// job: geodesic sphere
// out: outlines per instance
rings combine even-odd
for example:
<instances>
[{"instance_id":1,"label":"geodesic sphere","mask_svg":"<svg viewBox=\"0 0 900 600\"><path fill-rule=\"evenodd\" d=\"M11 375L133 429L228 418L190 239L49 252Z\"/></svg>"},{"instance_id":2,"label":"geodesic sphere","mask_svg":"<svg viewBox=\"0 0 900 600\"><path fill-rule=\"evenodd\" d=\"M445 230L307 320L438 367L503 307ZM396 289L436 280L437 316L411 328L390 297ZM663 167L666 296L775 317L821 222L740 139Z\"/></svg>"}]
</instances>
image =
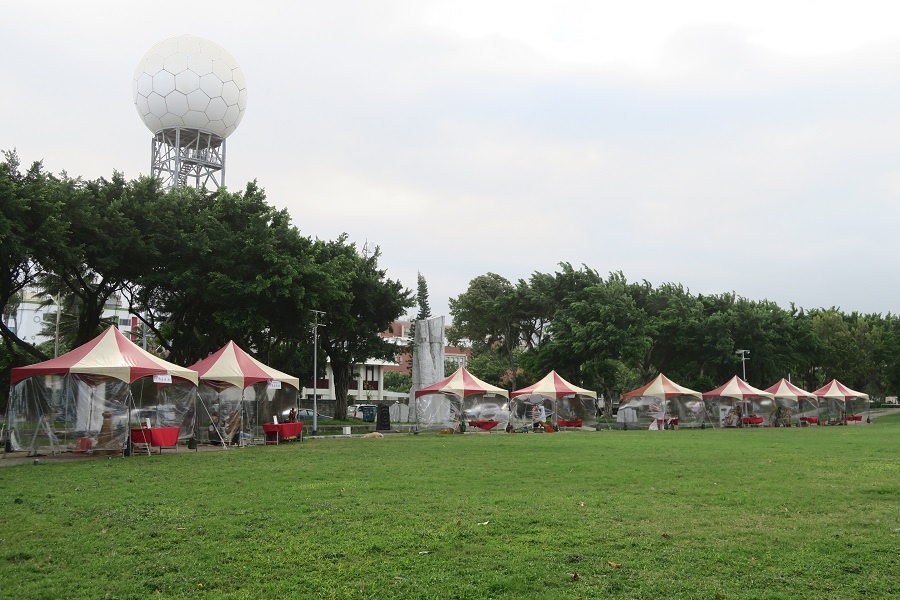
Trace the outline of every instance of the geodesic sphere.
<instances>
[{"instance_id":1,"label":"geodesic sphere","mask_svg":"<svg viewBox=\"0 0 900 600\"><path fill-rule=\"evenodd\" d=\"M185 35L161 41L149 50L139 64L134 74L133 93L135 106L145 125L154 134L165 128L179 127L209 132L225 138L237 128L245 112L247 100L247 88L243 73L234 58L225 50L213 42L196 36Z\"/></svg>"}]
</instances>

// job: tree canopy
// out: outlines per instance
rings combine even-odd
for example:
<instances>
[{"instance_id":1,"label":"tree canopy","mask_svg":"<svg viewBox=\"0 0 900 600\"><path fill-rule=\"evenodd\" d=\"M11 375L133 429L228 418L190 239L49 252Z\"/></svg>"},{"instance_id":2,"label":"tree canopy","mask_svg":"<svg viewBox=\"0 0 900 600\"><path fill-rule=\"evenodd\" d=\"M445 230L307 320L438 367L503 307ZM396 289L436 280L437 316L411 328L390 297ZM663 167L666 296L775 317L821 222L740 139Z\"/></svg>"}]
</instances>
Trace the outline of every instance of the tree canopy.
<instances>
[{"instance_id":1,"label":"tree canopy","mask_svg":"<svg viewBox=\"0 0 900 600\"><path fill-rule=\"evenodd\" d=\"M158 181L149 177L127 182L120 174L91 181L48 175L39 162L22 172L15 152L6 152L0 166L0 251L3 257L0 291L5 316L11 314L25 289L42 290L60 301L70 322L60 328L65 348L78 346L102 332L104 307L112 302L123 303L146 327L153 346L175 363L190 364L211 354L230 340L273 367L288 373L312 373L312 309L324 311L328 316L321 349L335 368L338 399L345 406L351 366L368 358L393 358L378 335L412 305L412 293L378 266L379 251L364 256L343 236L333 241L312 240L292 225L288 213L269 205L264 190L253 181L240 191L177 188L164 193ZM49 359L46 350L19 339L2 321L0 329L4 343L2 363L8 378L8 367Z\"/></svg>"},{"instance_id":2,"label":"tree canopy","mask_svg":"<svg viewBox=\"0 0 900 600\"><path fill-rule=\"evenodd\" d=\"M379 336L409 308L418 306L417 319L431 316L426 279L419 273L414 294L379 266L380 251L361 251L343 235L329 241L304 236L284 211L272 207L255 181L238 191L179 188L165 192L152 177L128 181L119 173L90 182L47 173L39 161L24 170L15 152L5 152L0 163L0 296L4 318L0 323L0 377L8 378L10 367L47 359L53 351L21 340L6 322L28 289L63 307L60 347L70 348L86 342L104 329L104 306L123 305L143 323L153 347L175 362L190 365L232 340L262 360L287 373L312 373L313 310L325 312L318 334L322 351L333 368L338 414L343 414L354 366L370 359L393 359L399 350ZM538 273L514 282L494 272L473 277L467 289L450 301L449 341L472 347L471 371L489 382L514 390L534 382L553 368L575 384L611 395L639 386L660 371L697 390L709 390L743 370L737 349L748 349L747 378L752 385L765 386L786 375L810 390L833 378L878 397L897 394L900 383L900 321L895 315L844 313L839 308L785 309L768 300L755 301L731 293L695 295L677 283L629 282L620 271L604 277L592 268L562 263L555 273Z\"/></svg>"},{"instance_id":3,"label":"tree canopy","mask_svg":"<svg viewBox=\"0 0 900 600\"><path fill-rule=\"evenodd\" d=\"M474 354L468 369L486 381L510 389L522 388L554 369L571 382L605 393L609 398L644 384L661 372L691 388L704 391L712 389L736 374L742 375L740 348L750 351L746 365L748 382L765 388L786 376L812 391L833 378L878 397L897 393L900 339L900 319L895 316L845 314L836 308L804 310L791 306L787 310L768 300L755 301L729 293L696 296L679 284L631 283L618 271L604 278L588 267L577 269L563 262L556 273L536 273L513 284L499 274L489 273L473 278L467 290L449 302L453 323L450 339L455 342L469 341Z\"/></svg>"}]
</instances>

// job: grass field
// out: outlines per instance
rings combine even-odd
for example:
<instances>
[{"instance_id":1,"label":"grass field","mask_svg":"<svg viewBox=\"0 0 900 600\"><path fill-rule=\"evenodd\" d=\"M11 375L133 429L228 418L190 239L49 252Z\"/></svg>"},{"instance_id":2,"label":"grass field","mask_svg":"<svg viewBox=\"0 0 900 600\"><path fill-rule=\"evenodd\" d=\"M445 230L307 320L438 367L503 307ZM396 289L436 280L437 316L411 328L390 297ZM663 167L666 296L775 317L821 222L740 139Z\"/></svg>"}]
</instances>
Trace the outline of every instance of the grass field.
<instances>
[{"instance_id":1,"label":"grass field","mask_svg":"<svg viewBox=\"0 0 900 600\"><path fill-rule=\"evenodd\" d=\"M881 417L871 425L777 429L582 432L553 434L390 435L383 439L325 439L277 446L14 466L0 469L0 598L145 598L149 597L272 598L785 598L884 598L900 596L900 417Z\"/></svg>"}]
</instances>

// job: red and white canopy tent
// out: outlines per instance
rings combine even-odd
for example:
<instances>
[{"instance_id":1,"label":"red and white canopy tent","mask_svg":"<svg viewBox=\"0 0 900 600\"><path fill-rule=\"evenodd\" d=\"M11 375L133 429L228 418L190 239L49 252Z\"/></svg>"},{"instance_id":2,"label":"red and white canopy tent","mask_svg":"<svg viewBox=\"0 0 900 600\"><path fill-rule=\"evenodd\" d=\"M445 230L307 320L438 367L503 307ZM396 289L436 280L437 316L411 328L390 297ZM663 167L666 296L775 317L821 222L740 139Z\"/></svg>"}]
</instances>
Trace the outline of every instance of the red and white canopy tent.
<instances>
[{"instance_id":1,"label":"red and white canopy tent","mask_svg":"<svg viewBox=\"0 0 900 600\"><path fill-rule=\"evenodd\" d=\"M281 382L299 389L299 378L284 373L266 365L249 355L233 341L229 341L226 345L210 356L194 364L189 368L197 372L201 381L228 385L243 389L261 382Z\"/></svg>"},{"instance_id":2,"label":"red and white canopy tent","mask_svg":"<svg viewBox=\"0 0 900 600\"><path fill-rule=\"evenodd\" d=\"M92 449L113 451L123 449L128 436L128 427L150 420L154 427L179 426L185 436L191 434L198 377L196 372L159 358L140 348L113 326L90 341L59 357L35 364L12 369L10 400L6 414L13 448L26 446L35 453L41 445L48 445L54 453L64 446L81 450Z\"/></svg>"},{"instance_id":3,"label":"red and white canopy tent","mask_svg":"<svg viewBox=\"0 0 900 600\"><path fill-rule=\"evenodd\" d=\"M626 399L638 397L650 397L664 400L680 396L690 396L702 400L702 394L678 384L667 378L664 374L661 373L650 382L642 387L624 394L622 398Z\"/></svg>"},{"instance_id":4,"label":"red and white canopy tent","mask_svg":"<svg viewBox=\"0 0 900 600\"><path fill-rule=\"evenodd\" d=\"M415 391L415 398L430 394L442 394L456 396L463 398L473 395L481 395L491 393L509 398L509 391L487 383L474 376L465 367L461 367L451 375L435 383Z\"/></svg>"},{"instance_id":5,"label":"red and white canopy tent","mask_svg":"<svg viewBox=\"0 0 900 600\"><path fill-rule=\"evenodd\" d=\"M461 367L451 375L435 383L415 391L415 411L417 427L428 428L452 426L463 419L463 412L473 403L496 396L509 398L509 391L487 383L472 375L465 367Z\"/></svg>"},{"instance_id":6,"label":"red and white canopy tent","mask_svg":"<svg viewBox=\"0 0 900 600\"><path fill-rule=\"evenodd\" d=\"M460 367L450 375L436 382L417 390L414 395L416 422L416 428L427 429L453 427L464 420L463 413L475 407L475 405L493 397L509 398L509 392L502 388L490 384L475 377L464 367ZM496 410L502 410L498 404Z\"/></svg>"},{"instance_id":7,"label":"red and white canopy tent","mask_svg":"<svg viewBox=\"0 0 900 600\"><path fill-rule=\"evenodd\" d=\"M196 385L198 381L197 373L191 370L169 362L153 355L137 346L115 327L111 326L104 332L90 341L59 357L35 364L12 369L10 384L14 385L26 378L41 375L56 375L81 374L102 377L108 377L131 383L143 377L158 375L167 375L190 381Z\"/></svg>"},{"instance_id":8,"label":"red and white canopy tent","mask_svg":"<svg viewBox=\"0 0 900 600\"><path fill-rule=\"evenodd\" d=\"M763 391L771 393L776 399L783 398L797 400L804 398L816 398L815 394L802 389L792 383L786 379L784 377L773 385Z\"/></svg>"},{"instance_id":9,"label":"red and white canopy tent","mask_svg":"<svg viewBox=\"0 0 900 600\"><path fill-rule=\"evenodd\" d=\"M751 386L738 376L735 376L725 384L713 390L703 393L703 398L708 401L715 401L715 399L725 399L726 403L724 407L720 404L719 414L723 425L732 426L743 426L747 419L755 418L749 415L751 411L746 409L747 405L752 406L751 401L763 399L774 403L774 394Z\"/></svg>"},{"instance_id":10,"label":"red and white canopy tent","mask_svg":"<svg viewBox=\"0 0 900 600\"><path fill-rule=\"evenodd\" d=\"M513 391L510 397L514 399L510 408L510 423L515 427L529 424L536 419L530 415L534 414L534 409L544 404L544 399L550 400L556 420L560 426L570 426L567 424L580 422L578 426L582 425L585 420L596 415L596 406L597 392L573 385L552 369L547 375L533 385ZM584 399L592 399L585 404ZM539 416L537 420L543 420Z\"/></svg>"},{"instance_id":11,"label":"red and white canopy tent","mask_svg":"<svg viewBox=\"0 0 900 600\"><path fill-rule=\"evenodd\" d=\"M773 385L764 390L774 395L774 405L771 413L765 415L766 422L777 426L788 425L796 416L798 424L806 423L813 424L818 422L817 408L816 395L798 387L783 377Z\"/></svg>"},{"instance_id":12,"label":"red and white canopy tent","mask_svg":"<svg viewBox=\"0 0 900 600\"><path fill-rule=\"evenodd\" d=\"M650 427L658 429L659 425L657 419L662 418L666 424L670 418L679 419L673 424L703 424L705 417L705 407L701 393L680 385L667 378L664 374L660 373L655 378L645 385L622 395L624 402L618 407L621 414L622 409L633 409L637 412L643 410L649 413L654 420Z\"/></svg>"},{"instance_id":13,"label":"red and white canopy tent","mask_svg":"<svg viewBox=\"0 0 900 600\"><path fill-rule=\"evenodd\" d=\"M836 379L834 379L812 393L820 400L820 414L823 408L827 411L823 416L831 422L835 421L846 423L848 415L854 415L860 410L864 410L868 407L869 395L849 388Z\"/></svg>"},{"instance_id":14,"label":"red and white canopy tent","mask_svg":"<svg viewBox=\"0 0 900 600\"><path fill-rule=\"evenodd\" d=\"M299 379L271 367L252 357L233 341L229 342L210 356L189 367L198 373L200 384L200 398L204 408L199 424L215 437L231 440L248 426L253 428L254 432L246 434L251 439L256 436L263 437L259 426L275 417L280 422L285 420L291 408L297 408L299 388ZM241 436L238 441L243 441L245 436Z\"/></svg>"}]
</instances>

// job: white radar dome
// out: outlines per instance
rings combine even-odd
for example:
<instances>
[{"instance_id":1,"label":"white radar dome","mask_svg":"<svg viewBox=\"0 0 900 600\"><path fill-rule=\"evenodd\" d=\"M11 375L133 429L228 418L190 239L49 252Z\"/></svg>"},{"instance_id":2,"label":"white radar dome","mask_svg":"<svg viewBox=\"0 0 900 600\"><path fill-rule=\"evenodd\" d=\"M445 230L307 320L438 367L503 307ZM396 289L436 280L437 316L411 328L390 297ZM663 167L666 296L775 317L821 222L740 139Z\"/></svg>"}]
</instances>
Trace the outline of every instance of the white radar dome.
<instances>
[{"instance_id":1,"label":"white radar dome","mask_svg":"<svg viewBox=\"0 0 900 600\"><path fill-rule=\"evenodd\" d=\"M150 131L155 134L164 129L177 127L205 131L226 139L237 127L245 112L247 100L246 80L236 60L226 51L213 42L190 34L161 41L149 50L139 64L134 74L133 87L134 103L141 118Z\"/></svg>"}]
</instances>

